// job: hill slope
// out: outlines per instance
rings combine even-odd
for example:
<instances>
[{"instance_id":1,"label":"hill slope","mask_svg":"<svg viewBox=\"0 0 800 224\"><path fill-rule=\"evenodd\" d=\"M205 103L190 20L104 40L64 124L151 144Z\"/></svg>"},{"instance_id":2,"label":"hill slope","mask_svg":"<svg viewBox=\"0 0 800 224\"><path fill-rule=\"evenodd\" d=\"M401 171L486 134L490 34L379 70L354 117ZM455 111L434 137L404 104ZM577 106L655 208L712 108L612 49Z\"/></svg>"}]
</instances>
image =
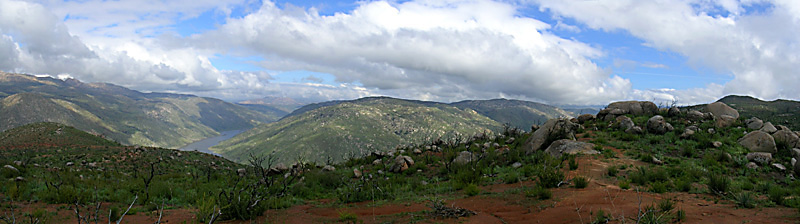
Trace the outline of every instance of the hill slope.
<instances>
[{"instance_id":1,"label":"hill slope","mask_svg":"<svg viewBox=\"0 0 800 224\"><path fill-rule=\"evenodd\" d=\"M99 136L93 135L77 129L73 127L51 122L41 122L20 126L0 133L0 148L38 147L58 147L91 146L120 146L118 143L110 141Z\"/></svg>"},{"instance_id":2,"label":"hill slope","mask_svg":"<svg viewBox=\"0 0 800 224\"><path fill-rule=\"evenodd\" d=\"M457 102L450 105L463 109L471 109L476 111L481 114L499 122L503 124L510 124L510 126L519 128L527 131L531 131L531 125L536 124L543 124L549 119L561 117L572 117L573 114L562 109L544 104L526 101L501 99L494 99L490 100L473 100Z\"/></svg>"},{"instance_id":3,"label":"hill slope","mask_svg":"<svg viewBox=\"0 0 800 224\"><path fill-rule=\"evenodd\" d=\"M792 130L800 130L800 102L796 101L779 99L772 101L765 101L748 96L728 95L717 101L725 103L738 111L741 119L747 119L753 117L757 117L765 121L771 122L775 125L784 125L788 127ZM707 104L700 104L702 105L689 106L688 109L697 110L702 110Z\"/></svg>"},{"instance_id":4,"label":"hill slope","mask_svg":"<svg viewBox=\"0 0 800 224\"><path fill-rule=\"evenodd\" d=\"M198 140L216 135L220 131L250 128L260 123L273 121L278 118L216 99L187 95L156 93L143 93L115 85L102 83L84 83L71 79L64 81L47 77L42 78L26 75L4 73L0 72L0 131L31 123L47 121L62 123L92 133L104 135L123 144L176 148Z\"/></svg>"},{"instance_id":5,"label":"hill slope","mask_svg":"<svg viewBox=\"0 0 800 224\"><path fill-rule=\"evenodd\" d=\"M432 141L440 137L470 136L488 130L498 131L502 125L472 110L466 110L439 103L403 100L383 97L374 97L348 101L342 101L329 106L315 108L301 114L286 117L278 122L262 125L232 138L211 149L216 152L235 161L244 161L250 153L263 156L274 152L280 162L290 163L300 158L310 161L325 162L330 158L332 162L342 161L351 156L360 156L375 151L384 151L392 149L399 145L418 144Z\"/></svg>"}]
</instances>

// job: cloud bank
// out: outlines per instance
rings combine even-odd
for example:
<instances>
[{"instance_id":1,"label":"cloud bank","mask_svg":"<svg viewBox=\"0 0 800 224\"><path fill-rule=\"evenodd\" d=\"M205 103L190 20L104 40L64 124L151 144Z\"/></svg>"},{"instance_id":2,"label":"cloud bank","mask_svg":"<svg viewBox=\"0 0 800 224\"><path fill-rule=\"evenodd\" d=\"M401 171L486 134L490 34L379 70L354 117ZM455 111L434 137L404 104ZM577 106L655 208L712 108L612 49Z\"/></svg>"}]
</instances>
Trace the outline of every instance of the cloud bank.
<instances>
[{"instance_id":1,"label":"cloud bank","mask_svg":"<svg viewBox=\"0 0 800 224\"><path fill-rule=\"evenodd\" d=\"M554 104L604 104L611 101L631 99L673 101L685 104L710 102L728 94L747 94L766 99L783 98L798 99L800 78L795 72L800 70L800 5L794 1L640 1L630 0L501 2L485 0L409 1L400 3L383 1L362 2L354 9L324 16L315 9L280 6L268 1L261 4L248 1L157 1L135 7L124 1L85 1L81 2L0 0L0 70L38 74L69 76L88 82L109 82L139 90L187 93L236 100L274 96L302 97L319 100L348 99L373 95L382 95L425 100L448 101L505 97L531 100ZM614 68L632 64L656 69L669 67L657 61L615 61L615 67L601 67L595 62L607 56L603 46L556 35L560 32L579 33L588 29L610 32L625 32L644 41L648 47L685 56L689 65L709 68L734 78L728 83L711 83L700 89L634 89L630 80L615 75ZM208 30L187 36L176 34L177 24L197 17L204 13L214 13L228 18ZM332 74L336 84L325 84L312 77L299 82L276 81L270 73L298 70ZM212 61L217 57L254 57L262 59L253 63L263 71L220 70ZM553 25L525 15L532 7L559 19ZM575 20L570 25L560 18ZM232 16L238 9L244 16Z\"/></svg>"}]
</instances>

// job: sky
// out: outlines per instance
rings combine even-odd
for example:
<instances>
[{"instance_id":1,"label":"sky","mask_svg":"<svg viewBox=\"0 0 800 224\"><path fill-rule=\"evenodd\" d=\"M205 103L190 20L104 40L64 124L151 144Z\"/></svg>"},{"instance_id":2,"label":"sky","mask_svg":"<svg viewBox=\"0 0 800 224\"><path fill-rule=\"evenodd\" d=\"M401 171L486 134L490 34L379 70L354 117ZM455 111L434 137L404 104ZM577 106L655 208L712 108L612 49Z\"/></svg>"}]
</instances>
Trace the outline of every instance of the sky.
<instances>
[{"instance_id":1,"label":"sky","mask_svg":"<svg viewBox=\"0 0 800 224\"><path fill-rule=\"evenodd\" d=\"M458 0L358 1L150 0L103 1L99 0L0 0L0 71L76 79L86 82L107 82L145 92L166 92L192 94L235 101L267 97L286 97L319 101L379 96L446 102L474 99L510 98L560 105L602 105L621 100L647 100L659 103L685 105L713 102L726 95L748 95L767 100L800 98L800 0L604 0L582 1L544 0Z\"/></svg>"}]
</instances>

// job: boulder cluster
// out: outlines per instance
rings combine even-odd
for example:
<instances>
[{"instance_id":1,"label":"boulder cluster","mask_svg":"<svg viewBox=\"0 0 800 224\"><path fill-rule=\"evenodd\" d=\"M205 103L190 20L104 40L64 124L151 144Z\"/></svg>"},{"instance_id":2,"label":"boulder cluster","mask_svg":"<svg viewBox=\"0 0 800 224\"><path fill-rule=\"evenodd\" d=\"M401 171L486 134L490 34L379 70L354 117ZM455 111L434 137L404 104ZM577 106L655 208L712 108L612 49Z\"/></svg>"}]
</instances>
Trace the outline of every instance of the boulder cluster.
<instances>
[{"instance_id":1,"label":"boulder cluster","mask_svg":"<svg viewBox=\"0 0 800 224\"><path fill-rule=\"evenodd\" d=\"M745 126L750 131L745 136L738 140L738 144L752 151L746 155L748 162L747 167L752 168L757 168L764 165L768 165L784 171L786 168L785 164L772 163L772 155L776 153L782 153L778 150L790 150L784 153L793 156L790 165L796 173L800 173L800 163L796 163L800 158L800 136L799 132L792 131L788 127L781 125L776 126L769 122L765 122L755 116L745 120Z\"/></svg>"}]
</instances>

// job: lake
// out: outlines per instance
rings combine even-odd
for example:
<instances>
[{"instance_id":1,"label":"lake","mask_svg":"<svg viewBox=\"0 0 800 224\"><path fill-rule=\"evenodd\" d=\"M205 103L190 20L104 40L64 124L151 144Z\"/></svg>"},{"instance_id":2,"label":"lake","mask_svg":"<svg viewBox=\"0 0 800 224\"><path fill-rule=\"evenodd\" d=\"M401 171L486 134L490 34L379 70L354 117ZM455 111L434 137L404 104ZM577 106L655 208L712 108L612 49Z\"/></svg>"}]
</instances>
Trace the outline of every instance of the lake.
<instances>
[{"instance_id":1,"label":"lake","mask_svg":"<svg viewBox=\"0 0 800 224\"><path fill-rule=\"evenodd\" d=\"M181 148L178 150L185 151L192 151L196 150L197 151L215 155L222 156L213 152L208 149L214 146L225 140L229 139L236 135L246 131L245 129L239 130L225 131L221 132L219 136L212 137L208 138L192 143Z\"/></svg>"}]
</instances>

